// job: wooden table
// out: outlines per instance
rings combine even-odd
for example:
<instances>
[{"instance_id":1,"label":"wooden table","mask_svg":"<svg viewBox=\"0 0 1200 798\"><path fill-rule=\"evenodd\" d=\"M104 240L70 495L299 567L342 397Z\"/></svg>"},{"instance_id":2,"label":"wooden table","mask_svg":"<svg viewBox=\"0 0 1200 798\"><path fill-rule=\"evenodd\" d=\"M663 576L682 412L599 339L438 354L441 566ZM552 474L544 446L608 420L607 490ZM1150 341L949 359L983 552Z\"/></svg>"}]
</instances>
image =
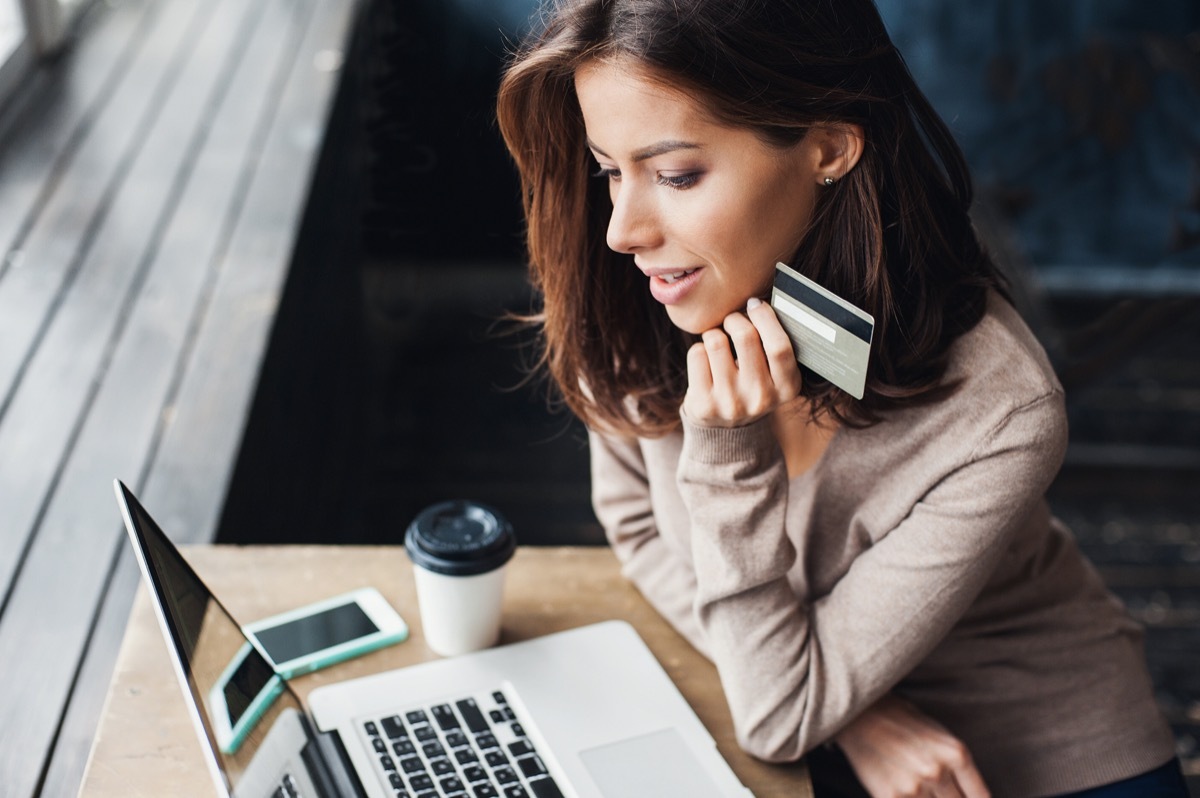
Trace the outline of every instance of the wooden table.
<instances>
[{"instance_id":1,"label":"wooden table","mask_svg":"<svg viewBox=\"0 0 1200 798\"><path fill-rule=\"evenodd\" d=\"M770 765L750 758L739 749L715 668L678 635L620 574L618 565L608 548L522 548L510 564L506 587L502 642L514 642L602 620L625 619L635 627L716 740L720 750L745 785L757 796L813 796L804 765ZM238 619L245 622L362 586L376 586L411 626L409 641L295 680L293 684L302 698L316 686L437 658L425 645L409 561L400 547L346 547L312 546L258 547L199 546L186 548L184 553L212 590ZM214 792L149 600L143 589L135 602L80 794L89 798L160 796L211 798Z\"/></svg>"}]
</instances>

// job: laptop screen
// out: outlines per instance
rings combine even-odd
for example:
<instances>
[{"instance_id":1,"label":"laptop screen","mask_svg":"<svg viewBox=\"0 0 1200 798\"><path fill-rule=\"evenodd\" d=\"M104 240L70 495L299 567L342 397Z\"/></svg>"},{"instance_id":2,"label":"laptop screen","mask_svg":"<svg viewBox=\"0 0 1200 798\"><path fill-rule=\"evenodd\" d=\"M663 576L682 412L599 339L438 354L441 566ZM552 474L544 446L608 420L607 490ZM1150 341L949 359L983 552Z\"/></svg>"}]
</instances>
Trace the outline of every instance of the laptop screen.
<instances>
[{"instance_id":1,"label":"laptop screen","mask_svg":"<svg viewBox=\"0 0 1200 798\"><path fill-rule=\"evenodd\" d=\"M290 723L301 709L300 701L247 639L240 626L214 596L129 490L120 484L118 492L128 512L129 530L161 610L165 627L182 668L188 696L207 740L208 752L228 792L236 795L244 773L262 769L266 762L254 763L261 749L265 758L272 756L263 742L276 722L284 716Z\"/></svg>"}]
</instances>

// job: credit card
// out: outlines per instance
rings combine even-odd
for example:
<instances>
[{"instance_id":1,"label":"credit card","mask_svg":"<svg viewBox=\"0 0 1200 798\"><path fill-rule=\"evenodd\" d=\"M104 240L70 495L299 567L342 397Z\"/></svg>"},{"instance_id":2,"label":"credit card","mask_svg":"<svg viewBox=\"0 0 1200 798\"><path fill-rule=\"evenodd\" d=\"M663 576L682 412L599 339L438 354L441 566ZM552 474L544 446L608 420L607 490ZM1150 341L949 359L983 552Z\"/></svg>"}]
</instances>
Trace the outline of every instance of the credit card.
<instances>
[{"instance_id":1,"label":"credit card","mask_svg":"<svg viewBox=\"0 0 1200 798\"><path fill-rule=\"evenodd\" d=\"M798 361L859 400L863 397L874 324L873 317L783 263L777 263L770 303L792 343Z\"/></svg>"}]
</instances>

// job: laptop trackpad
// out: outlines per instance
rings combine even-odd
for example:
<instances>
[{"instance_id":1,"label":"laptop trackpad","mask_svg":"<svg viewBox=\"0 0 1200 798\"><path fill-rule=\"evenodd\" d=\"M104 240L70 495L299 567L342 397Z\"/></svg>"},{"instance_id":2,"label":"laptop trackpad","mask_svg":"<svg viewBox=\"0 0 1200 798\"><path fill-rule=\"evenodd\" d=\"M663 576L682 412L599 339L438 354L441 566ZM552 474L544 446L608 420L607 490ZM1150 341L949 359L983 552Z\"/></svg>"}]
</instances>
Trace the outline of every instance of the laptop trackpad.
<instances>
[{"instance_id":1,"label":"laptop trackpad","mask_svg":"<svg viewBox=\"0 0 1200 798\"><path fill-rule=\"evenodd\" d=\"M676 729L668 729L582 751L580 757L605 798L666 798L673 796L692 798L721 798L721 794L704 773L701 766Z\"/></svg>"}]
</instances>

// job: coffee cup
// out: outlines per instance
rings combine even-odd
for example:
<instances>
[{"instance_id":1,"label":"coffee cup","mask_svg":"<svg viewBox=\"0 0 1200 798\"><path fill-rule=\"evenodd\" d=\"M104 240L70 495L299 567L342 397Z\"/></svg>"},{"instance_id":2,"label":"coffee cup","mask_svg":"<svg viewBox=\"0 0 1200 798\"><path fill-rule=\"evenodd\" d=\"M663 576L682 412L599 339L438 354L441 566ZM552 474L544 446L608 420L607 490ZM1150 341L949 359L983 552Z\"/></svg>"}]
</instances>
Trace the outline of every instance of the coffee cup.
<instances>
[{"instance_id":1,"label":"coffee cup","mask_svg":"<svg viewBox=\"0 0 1200 798\"><path fill-rule=\"evenodd\" d=\"M414 566L414 577L425 640L432 650L444 656L451 656L490 647L499 639L505 566L515 551L516 541L510 524L498 511L478 502L455 500L435 504L421 511L406 529L405 546Z\"/></svg>"}]
</instances>

